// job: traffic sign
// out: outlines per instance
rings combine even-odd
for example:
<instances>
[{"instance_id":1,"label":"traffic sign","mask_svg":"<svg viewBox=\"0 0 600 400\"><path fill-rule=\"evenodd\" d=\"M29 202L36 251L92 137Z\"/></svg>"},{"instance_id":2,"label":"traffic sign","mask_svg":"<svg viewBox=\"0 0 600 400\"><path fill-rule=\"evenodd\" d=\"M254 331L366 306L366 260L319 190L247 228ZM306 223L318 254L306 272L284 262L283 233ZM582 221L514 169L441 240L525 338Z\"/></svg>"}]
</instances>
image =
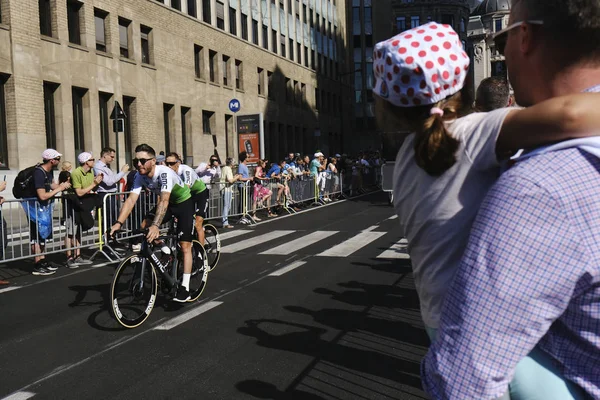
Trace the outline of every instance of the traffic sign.
<instances>
[{"instance_id":1,"label":"traffic sign","mask_svg":"<svg viewBox=\"0 0 600 400\"><path fill-rule=\"evenodd\" d=\"M241 110L241 104L239 100L237 99L231 99L229 103L229 107L230 111L235 113Z\"/></svg>"},{"instance_id":2,"label":"traffic sign","mask_svg":"<svg viewBox=\"0 0 600 400\"><path fill-rule=\"evenodd\" d=\"M118 119L122 119L126 118L126 116L121 106L118 101L115 101L115 105L111 114L110 119L114 120Z\"/></svg>"}]
</instances>

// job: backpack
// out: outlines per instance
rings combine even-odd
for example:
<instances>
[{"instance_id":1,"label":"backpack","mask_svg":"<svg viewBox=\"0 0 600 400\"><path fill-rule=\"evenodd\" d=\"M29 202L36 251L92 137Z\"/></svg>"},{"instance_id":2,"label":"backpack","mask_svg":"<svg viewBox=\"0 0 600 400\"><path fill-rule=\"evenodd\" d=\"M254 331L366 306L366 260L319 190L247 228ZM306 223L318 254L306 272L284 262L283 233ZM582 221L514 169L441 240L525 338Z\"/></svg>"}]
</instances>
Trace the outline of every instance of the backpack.
<instances>
[{"instance_id":1,"label":"backpack","mask_svg":"<svg viewBox=\"0 0 600 400\"><path fill-rule=\"evenodd\" d=\"M33 175L36 168L39 168L40 164L37 164L20 171L15 179L14 184L12 191L14 197L18 199L25 198L32 198L36 197L36 191L34 186L34 182Z\"/></svg>"}]
</instances>

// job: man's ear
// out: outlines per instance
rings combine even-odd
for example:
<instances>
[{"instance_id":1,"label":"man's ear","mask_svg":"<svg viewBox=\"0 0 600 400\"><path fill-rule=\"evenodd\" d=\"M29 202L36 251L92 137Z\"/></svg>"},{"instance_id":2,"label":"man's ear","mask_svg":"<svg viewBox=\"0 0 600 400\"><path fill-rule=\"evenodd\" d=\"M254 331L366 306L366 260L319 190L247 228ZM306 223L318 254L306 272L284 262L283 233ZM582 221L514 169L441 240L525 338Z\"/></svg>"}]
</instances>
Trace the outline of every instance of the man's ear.
<instances>
[{"instance_id":1,"label":"man's ear","mask_svg":"<svg viewBox=\"0 0 600 400\"><path fill-rule=\"evenodd\" d=\"M509 95L507 105L507 107L512 107L514 104L514 97L511 95Z\"/></svg>"}]
</instances>

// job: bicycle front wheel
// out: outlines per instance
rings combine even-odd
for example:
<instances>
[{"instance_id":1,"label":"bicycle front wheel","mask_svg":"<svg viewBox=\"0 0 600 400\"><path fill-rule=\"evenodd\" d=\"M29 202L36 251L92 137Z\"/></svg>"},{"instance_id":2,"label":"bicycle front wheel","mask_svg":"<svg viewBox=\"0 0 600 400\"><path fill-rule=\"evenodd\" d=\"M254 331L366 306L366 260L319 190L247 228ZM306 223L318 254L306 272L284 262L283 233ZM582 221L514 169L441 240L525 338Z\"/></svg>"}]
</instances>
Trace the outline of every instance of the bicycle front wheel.
<instances>
[{"instance_id":1,"label":"bicycle front wheel","mask_svg":"<svg viewBox=\"0 0 600 400\"><path fill-rule=\"evenodd\" d=\"M220 238L217 230L212 224L206 224L203 226L205 235L205 249L207 256L208 260L209 272L213 270L216 266L220 258L221 246Z\"/></svg>"},{"instance_id":2,"label":"bicycle front wheel","mask_svg":"<svg viewBox=\"0 0 600 400\"><path fill-rule=\"evenodd\" d=\"M144 257L137 255L132 255L126 259L117 267L111 287L110 297L113 314L119 323L127 328L134 328L140 325L148 318L155 304L157 292L157 277L154 269L149 262Z\"/></svg>"}]
</instances>

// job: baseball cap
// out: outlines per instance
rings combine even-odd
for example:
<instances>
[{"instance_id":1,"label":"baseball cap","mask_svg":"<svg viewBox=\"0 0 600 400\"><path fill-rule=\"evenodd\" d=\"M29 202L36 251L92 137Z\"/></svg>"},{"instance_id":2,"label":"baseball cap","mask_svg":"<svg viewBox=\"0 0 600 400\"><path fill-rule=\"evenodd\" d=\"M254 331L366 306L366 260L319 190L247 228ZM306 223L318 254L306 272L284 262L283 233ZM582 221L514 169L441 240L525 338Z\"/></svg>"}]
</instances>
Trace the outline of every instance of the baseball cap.
<instances>
[{"instance_id":1,"label":"baseball cap","mask_svg":"<svg viewBox=\"0 0 600 400\"><path fill-rule=\"evenodd\" d=\"M160 153L157 157L156 155L156 161L159 162L164 162L166 159L165 155L160 155Z\"/></svg>"},{"instance_id":2,"label":"baseball cap","mask_svg":"<svg viewBox=\"0 0 600 400\"><path fill-rule=\"evenodd\" d=\"M336 153L335 156L335 158L341 158L341 155L338 153Z\"/></svg>"},{"instance_id":3,"label":"baseball cap","mask_svg":"<svg viewBox=\"0 0 600 400\"><path fill-rule=\"evenodd\" d=\"M51 160L61 156L63 155L54 149L49 148L49 149L44 150L42 154L42 159L45 160Z\"/></svg>"},{"instance_id":4,"label":"baseball cap","mask_svg":"<svg viewBox=\"0 0 600 400\"><path fill-rule=\"evenodd\" d=\"M92 154L88 152L83 152L79 154L78 158L78 162L81 164L82 164L93 158Z\"/></svg>"},{"instance_id":5,"label":"baseball cap","mask_svg":"<svg viewBox=\"0 0 600 400\"><path fill-rule=\"evenodd\" d=\"M319 152L315 153L314 156L315 158L319 157L323 157L324 155L323 153Z\"/></svg>"},{"instance_id":6,"label":"baseball cap","mask_svg":"<svg viewBox=\"0 0 600 400\"><path fill-rule=\"evenodd\" d=\"M465 83L470 61L459 37L450 25L431 22L403 32L376 45L374 51L374 75L376 80L374 90L375 94L394 105L401 107L410 107L422 105L432 105L461 90Z\"/></svg>"}]
</instances>

